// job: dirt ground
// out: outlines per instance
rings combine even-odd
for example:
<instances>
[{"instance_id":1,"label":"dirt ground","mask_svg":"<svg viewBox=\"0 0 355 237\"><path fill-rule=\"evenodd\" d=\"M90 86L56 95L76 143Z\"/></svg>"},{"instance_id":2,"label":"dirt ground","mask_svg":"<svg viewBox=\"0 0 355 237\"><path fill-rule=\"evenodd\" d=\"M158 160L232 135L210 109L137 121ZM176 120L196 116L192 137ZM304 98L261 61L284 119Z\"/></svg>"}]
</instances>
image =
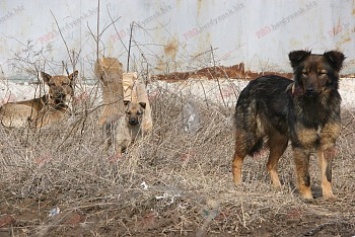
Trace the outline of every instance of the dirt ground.
<instances>
[{"instance_id":1,"label":"dirt ground","mask_svg":"<svg viewBox=\"0 0 355 237\"><path fill-rule=\"evenodd\" d=\"M278 167L283 185L282 190L273 190L266 171L267 150L254 157L247 157L243 166L243 185L236 187L232 184L231 164L234 146L234 139L232 121L233 109L195 101L192 106L199 118L196 131L187 130L182 113L187 97L167 94L163 91L152 101L154 124L153 133L135 142L122 158L114 158L112 149L106 154L103 144L103 133L96 123L99 109L93 109L89 102L81 107L72 119L63 124L37 131L20 130L0 131L0 236L207 236L311 236L322 237L333 236L350 237L355 236L355 171L353 158L355 154L355 138L354 111L343 110L343 125L342 134L338 142L338 152L333 164L333 183L337 201L331 202L322 199L319 181L320 176L316 156L311 161L311 177L315 199L307 202L301 199L295 187L294 167L290 150L286 151Z\"/></svg>"}]
</instances>

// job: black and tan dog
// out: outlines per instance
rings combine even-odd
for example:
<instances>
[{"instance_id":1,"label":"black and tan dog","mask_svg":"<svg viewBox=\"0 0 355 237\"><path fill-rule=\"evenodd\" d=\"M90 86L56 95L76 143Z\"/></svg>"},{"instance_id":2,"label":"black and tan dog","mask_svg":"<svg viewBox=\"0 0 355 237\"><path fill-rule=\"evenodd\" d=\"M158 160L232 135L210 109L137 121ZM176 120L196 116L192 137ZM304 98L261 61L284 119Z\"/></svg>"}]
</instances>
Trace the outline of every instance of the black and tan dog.
<instances>
[{"instance_id":1,"label":"black and tan dog","mask_svg":"<svg viewBox=\"0 0 355 237\"><path fill-rule=\"evenodd\" d=\"M340 133L341 127L340 108L341 98L338 92L339 71L345 58L343 54L337 51L329 51L322 54L313 54L309 51L294 51L289 53L289 57L293 71L293 81L283 77L275 76L264 76L251 81L241 93L238 99L235 116L236 136L235 151L233 163L233 175L235 184L241 184L241 173L243 160L246 155L252 155L262 147L264 139L267 138L267 144L270 150L267 167L272 183L276 187L281 186L276 165L287 147L289 139L291 141L297 176L298 187L302 197L306 199L313 199L310 187L309 158L312 153L317 153L321 170L322 190L324 199L334 199L331 183L332 177L332 160L335 153L335 143Z\"/></svg>"},{"instance_id":2,"label":"black and tan dog","mask_svg":"<svg viewBox=\"0 0 355 237\"><path fill-rule=\"evenodd\" d=\"M30 100L5 103L0 109L0 120L2 125L7 128L22 128L26 127L39 128L57 122L62 119L67 115L71 113L68 104L74 94L73 83L78 74L78 71L76 71L68 76L58 75L52 76L44 72L40 72L39 77L49 86L49 93L39 98L35 98Z\"/></svg>"}]
</instances>

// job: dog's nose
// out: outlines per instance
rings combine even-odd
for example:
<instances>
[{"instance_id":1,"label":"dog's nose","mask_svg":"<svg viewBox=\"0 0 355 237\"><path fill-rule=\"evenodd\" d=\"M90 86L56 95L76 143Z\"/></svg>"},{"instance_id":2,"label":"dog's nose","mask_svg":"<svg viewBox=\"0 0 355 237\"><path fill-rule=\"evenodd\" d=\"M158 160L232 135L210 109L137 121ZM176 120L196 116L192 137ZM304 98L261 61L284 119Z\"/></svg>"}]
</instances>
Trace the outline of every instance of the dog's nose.
<instances>
[{"instance_id":1,"label":"dog's nose","mask_svg":"<svg viewBox=\"0 0 355 237\"><path fill-rule=\"evenodd\" d=\"M307 87L306 90L307 93L314 93L315 92L314 87Z\"/></svg>"},{"instance_id":2,"label":"dog's nose","mask_svg":"<svg viewBox=\"0 0 355 237\"><path fill-rule=\"evenodd\" d=\"M138 122L137 119L133 118L132 117L129 121L129 122L131 125L135 125L139 123Z\"/></svg>"}]
</instances>

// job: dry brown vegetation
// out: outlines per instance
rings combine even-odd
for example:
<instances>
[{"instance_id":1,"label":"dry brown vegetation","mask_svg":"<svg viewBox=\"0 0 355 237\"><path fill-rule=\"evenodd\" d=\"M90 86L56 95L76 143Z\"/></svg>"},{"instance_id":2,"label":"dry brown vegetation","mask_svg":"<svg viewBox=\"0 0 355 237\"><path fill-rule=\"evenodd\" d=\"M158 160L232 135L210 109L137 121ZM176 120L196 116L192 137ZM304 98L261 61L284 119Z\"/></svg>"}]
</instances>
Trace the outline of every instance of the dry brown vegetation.
<instances>
[{"instance_id":1,"label":"dry brown vegetation","mask_svg":"<svg viewBox=\"0 0 355 237\"><path fill-rule=\"evenodd\" d=\"M195 134L186 133L183 128L181 113L183 106L188 99L162 92L152 102L153 115L155 127L151 135L136 142L124 157L118 160L104 152L102 131L96 126L98 110L88 114L84 111L65 124L35 132L24 130L4 131L1 127L0 168L0 236L207 236L355 236L354 153L355 134L354 115L351 111L343 111L343 131L338 143L338 153L334 163L333 180L335 194L339 197L334 203L321 200L317 159L311 160L311 173L316 199L310 203L301 200L294 185L294 166L289 148L281 160L279 170L284 189L276 191L271 188L265 166L267 152L255 158L247 157L243 169L244 183L240 188L232 185L231 164L234 146L232 119L234 109L210 105L196 101L201 127ZM60 214L49 216L49 210L60 207Z\"/></svg>"}]
</instances>

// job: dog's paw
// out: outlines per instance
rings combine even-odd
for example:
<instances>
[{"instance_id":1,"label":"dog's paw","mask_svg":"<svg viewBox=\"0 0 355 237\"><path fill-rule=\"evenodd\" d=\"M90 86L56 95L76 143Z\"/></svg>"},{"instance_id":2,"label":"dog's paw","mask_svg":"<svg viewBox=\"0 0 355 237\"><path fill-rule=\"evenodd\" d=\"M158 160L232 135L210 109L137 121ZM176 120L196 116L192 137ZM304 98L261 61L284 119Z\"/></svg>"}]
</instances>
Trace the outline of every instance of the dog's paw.
<instances>
[{"instance_id":1,"label":"dog's paw","mask_svg":"<svg viewBox=\"0 0 355 237\"><path fill-rule=\"evenodd\" d=\"M234 177L233 182L235 187L236 186L237 187L242 185L243 183L241 179L242 178L238 178Z\"/></svg>"},{"instance_id":2,"label":"dog's paw","mask_svg":"<svg viewBox=\"0 0 355 237\"><path fill-rule=\"evenodd\" d=\"M335 202L337 199L337 197L333 194L329 195L325 195L324 194L323 199L329 202Z\"/></svg>"}]
</instances>

